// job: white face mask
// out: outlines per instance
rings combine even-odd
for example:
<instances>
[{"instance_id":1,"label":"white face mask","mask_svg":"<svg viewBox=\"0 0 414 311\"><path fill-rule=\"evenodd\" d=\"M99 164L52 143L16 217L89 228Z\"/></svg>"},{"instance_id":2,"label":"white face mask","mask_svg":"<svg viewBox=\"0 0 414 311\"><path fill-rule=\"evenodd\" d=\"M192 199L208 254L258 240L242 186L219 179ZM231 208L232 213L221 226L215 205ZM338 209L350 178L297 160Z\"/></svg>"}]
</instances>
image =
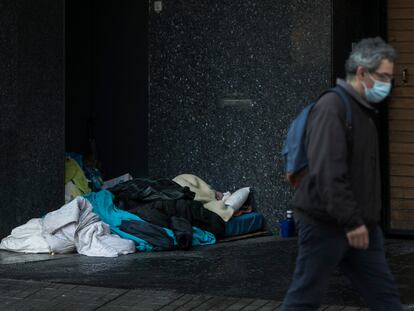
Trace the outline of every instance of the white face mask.
<instances>
[{"instance_id":1,"label":"white face mask","mask_svg":"<svg viewBox=\"0 0 414 311\"><path fill-rule=\"evenodd\" d=\"M376 80L370 75L370 77L374 83L373 87L368 89L363 81L362 83L364 87L365 96L368 101L374 103L378 103L385 99L389 94L391 89L391 83L389 82L384 82Z\"/></svg>"}]
</instances>

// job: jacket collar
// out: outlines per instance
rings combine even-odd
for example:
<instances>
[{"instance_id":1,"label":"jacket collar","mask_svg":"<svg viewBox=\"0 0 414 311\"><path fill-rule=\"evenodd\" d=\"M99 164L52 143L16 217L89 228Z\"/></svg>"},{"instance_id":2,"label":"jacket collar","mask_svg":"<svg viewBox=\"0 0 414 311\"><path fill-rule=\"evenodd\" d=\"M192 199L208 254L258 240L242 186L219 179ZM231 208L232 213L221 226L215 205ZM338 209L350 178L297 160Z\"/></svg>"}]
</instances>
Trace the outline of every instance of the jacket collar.
<instances>
[{"instance_id":1,"label":"jacket collar","mask_svg":"<svg viewBox=\"0 0 414 311\"><path fill-rule=\"evenodd\" d=\"M359 104L369 109L374 110L378 110L375 108L364 98L349 84L344 80L339 78L336 80L336 84L344 88Z\"/></svg>"}]
</instances>

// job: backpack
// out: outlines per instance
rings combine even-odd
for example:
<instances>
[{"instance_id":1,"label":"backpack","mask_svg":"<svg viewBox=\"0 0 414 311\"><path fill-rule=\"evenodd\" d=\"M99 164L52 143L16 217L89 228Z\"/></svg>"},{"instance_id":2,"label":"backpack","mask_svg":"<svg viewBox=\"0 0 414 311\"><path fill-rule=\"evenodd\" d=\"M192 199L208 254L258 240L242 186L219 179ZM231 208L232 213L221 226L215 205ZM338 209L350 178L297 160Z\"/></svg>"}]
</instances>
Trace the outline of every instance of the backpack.
<instances>
[{"instance_id":1,"label":"backpack","mask_svg":"<svg viewBox=\"0 0 414 311\"><path fill-rule=\"evenodd\" d=\"M308 162L305 142L306 134L306 127L309 114L317 101L312 101L302 111L292 122L290 126L285 140L283 145L282 152L285 162L285 171L288 182L295 188L297 188L303 178L307 173ZM318 100L327 93L334 92L341 98L341 101L345 107L346 111L346 119L347 141L350 146L352 127L352 117L351 108L348 96L345 90L341 86L337 86L326 91L319 96Z\"/></svg>"}]
</instances>

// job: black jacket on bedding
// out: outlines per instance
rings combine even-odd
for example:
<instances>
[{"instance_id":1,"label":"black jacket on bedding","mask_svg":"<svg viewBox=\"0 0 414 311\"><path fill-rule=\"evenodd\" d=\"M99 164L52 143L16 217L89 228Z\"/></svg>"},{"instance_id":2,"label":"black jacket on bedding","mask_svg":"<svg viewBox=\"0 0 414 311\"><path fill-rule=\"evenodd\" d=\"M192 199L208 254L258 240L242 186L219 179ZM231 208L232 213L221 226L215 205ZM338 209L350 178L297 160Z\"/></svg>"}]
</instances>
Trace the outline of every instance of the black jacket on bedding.
<instances>
[{"instance_id":1,"label":"black jacket on bedding","mask_svg":"<svg viewBox=\"0 0 414 311\"><path fill-rule=\"evenodd\" d=\"M175 226L171 221L172 217L178 217L184 219L191 225L212 233L218 238L223 237L225 229L225 224L221 217L203 207L202 203L197 201L185 200L165 200L161 201L156 201L137 205L135 208L128 211L151 223L164 227L172 229L174 232L180 229L183 225L179 227ZM179 223L183 224L183 221Z\"/></svg>"},{"instance_id":2,"label":"black jacket on bedding","mask_svg":"<svg viewBox=\"0 0 414 311\"><path fill-rule=\"evenodd\" d=\"M186 199L193 200L195 196L195 193L190 191L189 187L183 187L171 180L165 179L152 180L143 178L138 178L119 184L109 189L108 190L115 195L114 202L120 209L128 210L128 206L134 206L138 203L145 202L149 202L161 200L169 200Z\"/></svg>"}]
</instances>

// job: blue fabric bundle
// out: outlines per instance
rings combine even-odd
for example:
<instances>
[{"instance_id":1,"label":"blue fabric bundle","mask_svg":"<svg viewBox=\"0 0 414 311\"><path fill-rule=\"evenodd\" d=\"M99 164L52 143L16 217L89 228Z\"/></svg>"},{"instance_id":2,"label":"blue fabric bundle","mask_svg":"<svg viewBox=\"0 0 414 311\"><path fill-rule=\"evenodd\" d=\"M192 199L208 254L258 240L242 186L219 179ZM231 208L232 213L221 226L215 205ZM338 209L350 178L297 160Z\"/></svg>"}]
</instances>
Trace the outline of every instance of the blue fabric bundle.
<instances>
[{"instance_id":1,"label":"blue fabric bundle","mask_svg":"<svg viewBox=\"0 0 414 311\"><path fill-rule=\"evenodd\" d=\"M119 235L120 237L134 241L138 251L153 251L154 249L153 245L144 240L120 230L119 228L123 220L144 221L139 217L126 211L117 208L113 202L113 194L106 190L100 190L102 191L90 193L84 196L93 206L93 212L97 214L101 219L104 222L110 226L112 232ZM216 241L215 236L211 233L200 229L196 227L193 227L193 239L192 246L214 244ZM178 245L177 244L173 231L167 228L163 228L168 235L174 240L174 245Z\"/></svg>"}]
</instances>

